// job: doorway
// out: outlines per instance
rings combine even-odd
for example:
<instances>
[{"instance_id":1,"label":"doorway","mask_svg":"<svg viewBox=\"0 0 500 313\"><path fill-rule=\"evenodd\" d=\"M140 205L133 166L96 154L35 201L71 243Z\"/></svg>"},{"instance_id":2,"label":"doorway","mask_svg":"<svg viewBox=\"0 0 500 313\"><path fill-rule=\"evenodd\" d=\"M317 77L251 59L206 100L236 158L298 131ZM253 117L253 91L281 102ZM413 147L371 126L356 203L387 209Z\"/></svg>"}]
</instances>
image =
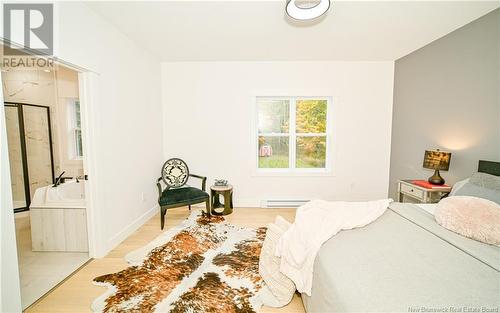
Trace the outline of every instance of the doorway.
<instances>
[{"instance_id":1,"label":"doorway","mask_svg":"<svg viewBox=\"0 0 500 313\"><path fill-rule=\"evenodd\" d=\"M24 310L83 265L89 260L89 247L86 196L87 173L83 163L82 125L81 125L79 72L61 65L57 65L52 68L14 68L2 69L2 81L9 161L16 236L22 307Z\"/></svg>"}]
</instances>

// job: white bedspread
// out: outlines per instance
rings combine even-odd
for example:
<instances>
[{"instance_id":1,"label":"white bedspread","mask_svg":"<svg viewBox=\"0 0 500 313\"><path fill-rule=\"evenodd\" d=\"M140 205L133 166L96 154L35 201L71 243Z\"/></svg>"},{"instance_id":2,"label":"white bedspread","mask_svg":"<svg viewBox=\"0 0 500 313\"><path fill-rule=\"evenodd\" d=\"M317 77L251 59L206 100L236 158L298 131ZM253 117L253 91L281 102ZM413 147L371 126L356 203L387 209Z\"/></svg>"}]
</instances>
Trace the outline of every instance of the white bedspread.
<instances>
[{"instance_id":1,"label":"white bedspread","mask_svg":"<svg viewBox=\"0 0 500 313\"><path fill-rule=\"evenodd\" d=\"M296 214L295 221L292 225L283 235L280 239L276 248L276 256L281 257L280 271L290 278L295 284L298 291L306 294L310 296L312 283L313 266L315 258L322 244L340 231L364 226L372 222L382 215L392 201L392 199L386 199L377 201L361 202L331 202L320 200L311 201L298 208Z\"/></svg>"}]
</instances>

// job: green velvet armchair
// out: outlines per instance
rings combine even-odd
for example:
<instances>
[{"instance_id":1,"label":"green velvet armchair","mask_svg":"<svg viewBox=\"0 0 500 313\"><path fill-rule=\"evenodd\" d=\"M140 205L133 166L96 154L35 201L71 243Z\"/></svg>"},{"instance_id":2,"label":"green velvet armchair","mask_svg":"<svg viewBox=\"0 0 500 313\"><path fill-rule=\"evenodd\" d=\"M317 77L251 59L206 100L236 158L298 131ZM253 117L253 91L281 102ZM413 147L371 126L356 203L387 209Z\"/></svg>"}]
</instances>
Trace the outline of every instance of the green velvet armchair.
<instances>
[{"instance_id":1,"label":"green velvet armchair","mask_svg":"<svg viewBox=\"0 0 500 313\"><path fill-rule=\"evenodd\" d=\"M189 169L187 165L183 160L177 158L173 158L166 161L162 168L162 176L157 181L158 192L159 194L158 200L161 210L161 229L164 229L166 211L171 208L187 206L191 209L191 205L194 204L205 202L206 206L206 211L201 214L206 214L210 217L210 195L205 191L206 187L206 177L189 173ZM190 177L201 179L201 184L202 188L200 189L185 185ZM166 188L162 188L162 181Z\"/></svg>"}]
</instances>

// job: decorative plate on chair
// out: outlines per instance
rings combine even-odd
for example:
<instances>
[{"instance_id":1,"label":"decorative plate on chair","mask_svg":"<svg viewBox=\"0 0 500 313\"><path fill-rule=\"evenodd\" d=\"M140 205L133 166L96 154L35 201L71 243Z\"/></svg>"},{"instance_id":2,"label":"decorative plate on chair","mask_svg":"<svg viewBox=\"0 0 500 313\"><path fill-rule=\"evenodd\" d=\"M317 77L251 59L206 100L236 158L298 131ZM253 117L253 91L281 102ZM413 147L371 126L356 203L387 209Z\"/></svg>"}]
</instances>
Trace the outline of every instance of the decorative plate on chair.
<instances>
[{"instance_id":1,"label":"decorative plate on chair","mask_svg":"<svg viewBox=\"0 0 500 313\"><path fill-rule=\"evenodd\" d=\"M189 170L187 164L182 160L178 158L172 158L167 160L163 166L162 171L162 178L165 184L171 187L177 188L185 185L189 177Z\"/></svg>"}]
</instances>

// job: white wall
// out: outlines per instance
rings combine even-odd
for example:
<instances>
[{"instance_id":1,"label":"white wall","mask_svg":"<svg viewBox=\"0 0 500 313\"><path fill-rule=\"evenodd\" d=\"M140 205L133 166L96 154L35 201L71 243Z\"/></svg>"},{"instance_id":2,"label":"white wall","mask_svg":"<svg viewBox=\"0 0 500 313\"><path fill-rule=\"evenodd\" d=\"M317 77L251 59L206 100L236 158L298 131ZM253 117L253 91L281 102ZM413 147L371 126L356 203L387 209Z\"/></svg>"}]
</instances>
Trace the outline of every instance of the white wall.
<instances>
[{"instance_id":1,"label":"white wall","mask_svg":"<svg viewBox=\"0 0 500 313\"><path fill-rule=\"evenodd\" d=\"M55 78L57 102L57 117L59 132L56 141L58 141L58 151L55 152L59 155L59 168L56 167L56 171L55 175L59 175L63 171L65 171L65 176L75 177L84 174L83 163L82 159L74 159L70 153L74 140L69 139L73 137L73 132L70 133L68 122L68 101L70 100L79 99L79 91L78 72L59 66L55 74Z\"/></svg>"},{"instance_id":2,"label":"white wall","mask_svg":"<svg viewBox=\"0 0 500 313\"><path fill-rule=\"evenodd\" d=\"M162 163L161 134L162 130L160 91L160 67L157 59L129 39L83 3L75 2L57 2L56 9L56 55L63 60L91 70L98 74L92 84L97 90L92 102L88 119L93 135L91 145L94 151L87 151L95 161L93 165L94 170L88 179L93 180L96 217L99 222L96 232L97 240L97 256L102 256L124 239L144 221L156 212L157 199L155 179L160 173Z\"/></svg>"},{"instance_id":3,"label":"white wall","mask_svg":"<svg viewBox=\"0 0 500 313\"><path fill-rule=\"evenodd\" d=\"M235 187L235 206L260 206L260 200L275 198L300 199L357 200L383 198L388 194L389 166L394 62L198 62L162 63L163 121L164 126L163 153L165 159L176 156L185 159L192 172L208 176L210 185L214 178L227 178ZM334 145L334 176L271 177L254 175L254 155L253 120L254 97L260 95L294 95L298 96L315 95L333 97Z\"/></svg>"}]
</instances>

